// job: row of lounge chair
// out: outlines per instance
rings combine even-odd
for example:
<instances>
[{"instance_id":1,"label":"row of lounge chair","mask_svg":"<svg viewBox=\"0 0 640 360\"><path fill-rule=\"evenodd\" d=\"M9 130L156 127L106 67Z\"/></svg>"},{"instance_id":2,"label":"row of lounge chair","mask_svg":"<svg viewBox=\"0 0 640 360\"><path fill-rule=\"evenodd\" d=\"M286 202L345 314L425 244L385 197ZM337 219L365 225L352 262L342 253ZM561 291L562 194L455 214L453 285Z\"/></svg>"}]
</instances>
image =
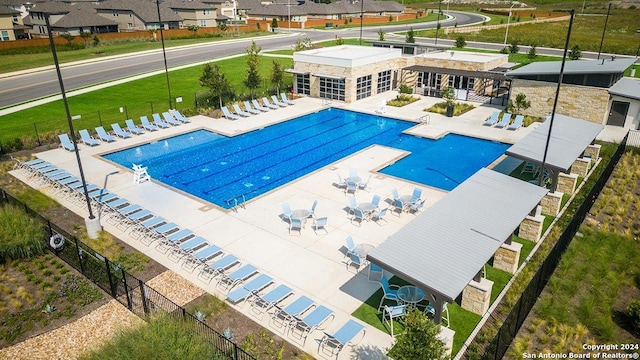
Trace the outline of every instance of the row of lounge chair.
<instances>
[{"instance_id":1,"label":"row of lounge chair","mask_svg":"<svg viewBox=\"0 0 640 360\"><path fill-rule=\"evenodd\" d=\"M178 110L170 110L162 113L163 120L158 113L152 115L153 121L152 124L146 116L140 116L141 124L137 125L130 119L125 120L126 128L123 129L118 123L111 124L112 132L108 133L102 125L95 128L97 138L93 138L87 129L79 130L80 140L87 146L96 146L103 142L109 143L117 140L117 138L125 139L130 138L134 135L139 135L143 134L147 131L155 131L162 128L167 128L173 126L177 126L184 123L189 123L190 119L181 114ZM75 146L67 134L59 134L60 146L69 151L75 151Z\"/></svg>"},{"instance_id":2,"label":"row of lounge chair","mask_svg":"<svg viewBox=\"0 0 640 360\"><path fill-rule=\"evenodd\" d=\"M504 113L502 118L503 119L499 120L499 112L495 111L482 125L488 126L492 126L498 128L506 128L509 130L517 130L523 125L524 117L523 115L517 115L512 123L511 120L512 114L508 113Z\"/></svg>"},{"instance_id":3,"label":"row of lounge chair","mask_svg":"<svg viewBox=\"0 0 640 360\"><path fill-rule=\"evenodd\" d=\"M221 109L226 119L231 120L236 120L242 117L248 117L252 115L257 115L263 112L266 112L270 110L274 110L294 104L294 102L288 99L285 93L281 93L279 98L275 95L271 95L271 101L266 97L262 97L262 105L255 99L248 101L244 101L244 110L237 104L233 104L233 109L235 113L231 112L227 106L223 106Z\"/></svg>"}]
</instances>

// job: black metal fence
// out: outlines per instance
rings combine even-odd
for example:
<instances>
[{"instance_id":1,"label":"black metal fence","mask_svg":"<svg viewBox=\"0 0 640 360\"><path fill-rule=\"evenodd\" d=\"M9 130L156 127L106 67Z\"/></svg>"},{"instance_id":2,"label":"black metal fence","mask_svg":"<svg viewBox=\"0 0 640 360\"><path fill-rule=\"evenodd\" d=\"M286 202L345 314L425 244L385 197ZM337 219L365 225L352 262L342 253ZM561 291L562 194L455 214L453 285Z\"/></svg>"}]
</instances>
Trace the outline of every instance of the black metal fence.
<instances>
[{"instance_id":1,"label":"black metal fence","mask_svg":"<svg viewBox=\"0 0 640 360\"><path fill-rule=\"evenodd\" d=\"M213 329L198 319L184 308L176 304L160 293L123 269L81 241L7 193L0 188L1 202L23 208L26 213L41 223L46 234L43 241L47 243L48 249L138 316L143 318L154 313L165 313L189 323L198 334L208 340L212 345L229 359L238 360L254 360L255 358L246 352L235 343ZM64 245L54 247L52 243L59 243L62 236Z\"/></svg>"},{"instance_id":2,"label":"black metal fence","mask_svg":"<svg viewBox=\"0 0 640 360\"><path fill-rule=\"evenodd\" d=\"M575 212L572 218L554 246L533 277L515 305L506 317L496 336L485 349L483 359L502 359L535 303L545 287L558 264L563 254L568 247L580 226L600 193L604 187L625 150L628 138L628 134L619 145L606 167L598 178L580 206Z\"/></svg>"}]
</instances>

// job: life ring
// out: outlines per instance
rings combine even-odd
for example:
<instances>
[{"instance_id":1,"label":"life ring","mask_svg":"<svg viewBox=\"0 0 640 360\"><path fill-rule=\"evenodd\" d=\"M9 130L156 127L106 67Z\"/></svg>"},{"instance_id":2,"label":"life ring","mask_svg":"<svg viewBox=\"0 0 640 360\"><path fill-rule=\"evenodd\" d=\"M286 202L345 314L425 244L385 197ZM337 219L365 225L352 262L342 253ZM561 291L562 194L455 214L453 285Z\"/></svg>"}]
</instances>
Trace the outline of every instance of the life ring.
<instances>
[{"instance_id":1,"label":"life ring","mask_svg":"<svg viewBox=\"0 0 640 360\"><path fill-rule=\"evenodd\" d=\"M60 234L56 234L50 237L50 245L52 248L57 250L58 249L62 248L65 242L65 238Z\"/></svg>"}]
</instances>

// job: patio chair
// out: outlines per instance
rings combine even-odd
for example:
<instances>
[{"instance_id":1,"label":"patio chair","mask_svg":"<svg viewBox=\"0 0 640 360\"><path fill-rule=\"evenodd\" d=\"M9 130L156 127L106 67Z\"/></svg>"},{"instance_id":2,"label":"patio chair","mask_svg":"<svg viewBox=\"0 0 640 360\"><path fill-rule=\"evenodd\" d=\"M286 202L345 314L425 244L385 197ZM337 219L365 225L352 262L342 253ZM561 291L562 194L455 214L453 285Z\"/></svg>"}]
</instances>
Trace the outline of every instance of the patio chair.
<instances>
[{"instance_id":1,"label":"patio chair","mask_svg":"<svg viewBox=\"0 0 640 360\"><path fill-rule=\"evenodd\" d=\"M169 128L171 125L168 123L164 122L158 113L153 113L152 116L154 123L157 126L164 129L165 128Z\"/></svg>"},{"instance_id":2,"label":"patio chair","mask_svg":"<svg viewBox=\"0 0 640 360\"><path fill-rule=\"evenodd\" d=\"M318 230L322 229L323 230L328 234L328 230L326 228L327 223L328 219L327 217L322 217L314 220L313 229L314 227L314 231L317 235Z\"/></svg>"},{"instance_id":3,"label":"patio chair","mask_svg":"<svg viewBox=\"0 0 640 360\"><path fill-rule=\"evenodd\" d=\"M280 95L281 101L289 105L293 105L295 104L292 100L288 99L286 94L283 91Z\"/></svg>"},{"instance_id":4,"label":"patio chair","mask_svg":"<svg viewBox=\"0 0 640 360\"><path fill-rule=\"evenodd\" d=\"M100 144L98 140L94 139L89 133L87 129L81 129L83 130L79 130L79 133L82 141L85 145L90 146L96 146Z\"/></svg>"},{"instance_id":5,"label":"patio chair","mask_svg":"<svg viewBox=\"0 0 640 360\"><path fill-rule=\"evenodd\" d=\"M337 358L341 350L346 346L361 332L363 332L363 338L365 337L366 331L363 325L355 321L350 319L339 329L333 334L325 333L319 344L318 351L319 353L321 348L325 354L335 355ZM330 352L326 353L328 349Z\"/></svg>"},{"instance_id":6,"label":"patio chair","mask_svg":"<svg viewBox=\"0 0 640 360\"><path fill-rule=\"evenodd\" d=\"M379 266L371 262L369 263L368 274L368 280L370 281L379 282L384 275L384 273L383 269ZM376 278L372 280L372 279L374 275L378 277Z\"/></svg>"},{"instance_id":7,"label":"patio chair","mask_svg":"<svg viewBox=\"0 0 640 360\"><path fill-rule=\"evenodd\" d=\"M258 273L258 271L256 267L250 264L245 264L238 269L229 274L221 274L221 277L217 285L226 289L232 289L239 284L245 281L254 275Z\"/></svg>"},{"instance_id":8,"label":"patio chair","mask_svg":"<svg viewBox=\"0 0 640 360\"><path fill-rule=\"evenodd\" d=\"M292 321L295 321L296 317L298 317L314 305L314 301L306 296L301 296L283 308L278 306L274 306L275 310L272 315L271 321L275 324L285 326L291 325Z\"/></svg>"},{"instance_id":9,"label":"patio chair","mask_svg":"<svg viewBox=\"0 0 640 360\"><path fill-rule=\"evenodd\" d=\"M371 173L365 182L361 181L358 185L358 186L361 190L365 190L370 187L368 185L372 177L372 175Z\"/></svg>"},{"instance_id":10,"label":"patio chair","mask_svg":"<svg viewBox=\"0 0 640 360\"><path fill-rule=\"evenodd\" d=\"M353 182L349 182L348 180L345 190L345 194L351 193L355 194L357 190L357 184Z\"/></svg>"},{"instance_id":11,"label":"patio chair","mask_svg":"<svg viewBox=\"0 0 640 360\"><path fill-rule=\"evenodd\" d=\"M357 271L359 272L362 268L366 267L368 263L368 261L364 258L359 257L358 255L352 252L350 252L346 263L347 269L351 266L353 265L357 267Z\"/></svg>"},{"instance_id":12,"label":"patio chair","mask_svg":"<svg viewBox=\"0 0 640 360\"><path fill-rule=\"evenodd\" d=\"M102 126L99 126L95 128L97 134L101 141L107 142L108 143L116 141L116 137L113 136L108 134L104 129Z\"/></svg>"},{"instance_id":13,"label":"patio chair","mask_svg":"<svg viewBox=\"0 0 640 360\"><path fill-rule=\"evenodd\" d=\"M390 300L395 301L397 305L399 300L397 293L399 286L395 285L390 285L386 277L384 274L379 282L383 290L383 294L378 309L379 312L385 300Z\"/></svg>"},{"instance_id":14,"label":"patio chair","mask_svg":"<svg viewBox=\"0 0 640 360\"><path fill-rule=\"evenodd\" d=\"M508 113L504 113L502 120L495 125L496 128L503 128L507 127L510 123L511 118L512 114Z\"/></svg>"},{"instance_id":15,"label":"patio chair","mask_svg":"<svg viewBox=\"0 0 640 360\"><path fill-rule=\"evenodd\" d=\"M508 130L517 130L523 125L524 117L523 115L516 115L514 122L510 125L509 124Z\"/></svg>"},{"instance_id":16,"label":"patio chair","mask_svg":"<svg viewBox=\"0 0 640 360\"><path fill-rule=\"evenodd\" d=\"M379 221L383 220L386 224L387 222L387 220L383 217L385 217L388 210L388 208L384 208L384 209L375 212L371 215L371 219L379 225Z\"/></svg>"},{"instance_id":17,"label":"patio chair","mask_svg":"<svg viewBox=\"0 0 640 360\"><path fill-rule=\"evenodd\" d=\"M299 235L301 235L301 231L303 226L302 221L301 219L293 218L291 218L289 225L289 235L291 235L291 231L293 230L297 230L299 233Z\"/></svg>"},{"instance_id":18,"label":"patio chair","mask_svg":"<svg viewBox=\"0 0 640 360\"><path fill-rule=\"evenodd\" d=\"M350 168L349 172L349 176L350 178L354 178L358 177L357 170L356 168Z\"/></svg>"},{"instance_id":19,"label":"patio chair","mask_svg":"<svg viewBox=\"0 0 640 360\"><path fill-rule=\"evenodd\" d=\"M393 324L393 319L400 318L406 314L406 305L402 305L390 306L385 305L383 309L383 315L382 317L383 323L388 320L390 324L391 336L394 337Z\"/></svg>"},{"instance_id":20,"label":"patio chair","mask_svg":"<svg viewBox=\"0 0 640 360\"><path fill-rule=\"evenodd\" d=\"M399 199L395 199L394 202L394 212L397 212L399 217L407 208L407 205L404 203Z\"/></svg>"},{"instance_id":21,"label":"patio chair","mask_svg":"<svg viewBox=\"0 0 640 360\"><path fill-rule=\"evenodd\" d=\"M200 271L198 277L202 278L209 281L214 277L218 275L224 274L226 270L234 266L240 262L238 258L233 255L229 254L204 267Z\"/></svg>"},{"instance_id":22,"label":"patio chair","mask_svg":"<svg viewBox=\"0 0 640 360\"><path fill-rule=\"evenodd\" d=\"M253 295L249 300L251 311L258 315L262 315L263 313L271 310L271 308L275 306L286 298L293 294L293 290L285 284L281 284L264 295L259 295L254 290Z\"/></svg>"},{"instance_id":23,"label":"patio chair","mask_svg":"<svg viewBox=\"0 0 640 360\"><path fill-rule=\"evenodd\" d=\"M240 108L238 104L234 104L232 105L235 112L236 113L241 116L243 117L247 117L251 116L251 113L244 111Z\"/></svg>"},{"instance_id":24,"label":"patio chair","mask_svg":"<svg viewBox=\"0 0 640 360\"><path fill-rule=\"evenodd\" d=\"M441 324L445 324L446 328L450 328L450 320L448 308L446 302L443 302ZM426 315L432 318L435 316L435 308L430 304L428 305L427 305L424 311Z\"/></svg>"},{"instance_id":25,"label":"patio chair","mask_svg":"<svg viewBox=\"0 0 640 360\"><path fill-rule=\"evenodd\" d=\"M494 111L491 115L483 124L483 125L487 126L491 126L495 125L498 121L499 113L498 111Z\"/></svg>"},{"instance_id":26,"label":"patio chair","mask_svg":"<svg viewBox=\"0 0 640 360\"><path fill-rule=\"evenodd\" d=\"M392 191L392 195L394 200L396 200L400 198L398 192L396 188L393 188Z\"/></svg>"},{"instance_id":27,"label":"patio chair","mask_svg":"<svg viewBox=\"0 0 640 360\"><path fill-rule=\"evenodd\" d=\"M167 251L171 248L176 245L182 245L184 242L196 237L193 231L189 229L182 229L172 233L165 238L160 241L157 246L161 252L163 249L165 253Z\"/></svg>"},{"instance_id":28,"label":"patio chair","mask_svg":"<svg viewBox=\"0 0 640 360\"><path fill-rule=\"evenodd\" d=\"M223 253L222 249L217 246L212 244L208 244L208 246L197 251L198 252L188 254L182 266L187 269L191 269L192 270L199 266L204 264L219 255Z\"/></svg>"},{"instance_id":29,"label":"patio chair","mask_svg":"<svg viewBox=\"0 0 640 360\"><path fill-rule=\"evenodd\" d=\"M136 135L140 135L146 132L145 131L145 130L140 128L135 125L132 119L128 119L124 121L127 126L127 130L131 133Z\"/></svg>"},{"instance_id":30,"label":"patio chair","mask_svg":"<svg viewBox=\"0 0 640 360\"><path fill-rule=\"evenodd\" d=\"M369 219L367 215L363 211L358 208L356 208L355 210L354 208L354 213L351 219L351 223L353 224L353 221L356 220L358 221L358 225L360 226L362 222Z\"/></svg>"},{"instance_id":31,"label":"patio chair","mask_svg":"<svg viewBox=\"0 0 640 360\"><path fill-rule=\"evenodd\" d=\"M409 211L414 213L414 214L418 212L424 207L425 201L426 200L422 200L410 205L409 210Z\"/></svg>"},{"instance_id":32,"label":"patio chair","mask_svg":"<svg viewBox=\"0 0 640 360\"><path fill-rule=\"evenodd\" d=\"M288 104L283 102L278 99L276 95L271 95L271 99L274 104L280 107L287 107L288 105Z\"/></svg>"},{"instance_id":33,"label":"patio chair","mask_svg":"<svg viewBox=\"0 0 640 360\"><path fill-rule=\"evenodd\" d=\"M312 204L312 205L309 216L311 218L315 218L315 210L317 206L318 202L319 201L315 200L314 201Z\"/></svg>"},{"instance_id":34,"label":"patio chair","mask_svg":"<svg viewBox=\"0 0 640 360\"><path fill-rule=\"evenodd\" d=\"M330 318L334 318L335 316L334 312L330 309L322 305L320 305L314 309L302 318L296 318L294 323L291 328L291 334L299 336L298 339L303 339L303 345L304 345L309 334L321 326Z\"/></svg>"},{"instance_id":35,"label":"patio chair","mask_svg":"<svg viewBox=\"0 0 640 360\"><path fill-rule=\"evenodd\" d=\"M124 139L129 138L131 137L131 133L127 132L122 129L118 123L113 123L115 124L111 124L111 128L112 128L115 135L119 137Z\"/></svg>"},{"instance_id":36,"label":"patio chair","mask_svg":"<svg viewBox=\"0 0 640 360\"><path fill-rule=\"evenodd\" d=\"M372 198L372 199L371 203L375 205L377 208L379 205L379 201L380 203L381 197L379 195L375 194Z\"/></svg>"},{"instance_id":37,"label":"patio chair","mask_svg":"<svg viewBox=\"0 0 640 360\"><path fill-rule=\"evenodd\" d=\"M257 99L252 99L251 102L256 109L262 112L266 112L269 111L269 108L261 105L260 104Z\"/></svg>"},{"instance_id":38,"label":"patio chair","mask_svg":"<svg viewBox=\"0 0 640 360\"><path fill-rule=\"evenodd\" d=\"M522 168L520 173L523 174L528 174L526 173L532 174L535 178L539 173L539 167L537 164L530 162L525 162L524 166Z\"/></svg>"},{"instance_id":39,"label":"patio chair","mask_svg":"<svg viewBox=\"0 0 640 360\"><path fill-rule=\"evenodd\" d=\"M282 206L283 213L282 214L282 218L287 221L290 222L291 222L292 216L292 212L289 203L283 203Z\"/></svg>"},{"instance_id":40,"label":"patio chair","mask_svg":"<svg viewBox=\"0 0 640 360\"><path fill-rule=\"evenodd\" d=\"M64 133L58 135L60 142L60 146L64 148L65 150L69 151L73 151L77 150L75 145L70 139L68 135L69 134Z\"/></svg>"},{"instance_id":41,"label":"patio chair","mask_svg":"<svg viewBox=\"0 0 640 360\"><path fill-rule=\"evenodd\" d=\"M186 117L180 113L177 109L172 109L174 110L169 110L169 113L177 120L183 123L189 123L192 121L187 117Z\"/></svg>"},{"instance_id":42,"label":"patio chair","mask_svg":"<svg viewBox=\"0 0 640 360\"><path fill-rule=\"evenodd\" d=\"M226 119L231 120L236 120L240 118L236 115L231 113L227 107L225 106L224 105L221 109Z\"/></svg>"},{"instance_id":43,"label":"patio chair","mask_svg":"<svg viewBox=\"0 0 640 360\"><path fill-rule=\"evenodd\" d=\"M351 253L355 251L355 245L353 239L351 235L350 235L345 238L346 246L347 250L345 254L345 257L349 255L349 253Z\"/></svg>"},{"instance_id":44,"label":"patio chair","mask_svg":"<svg viewBox=\"0 0 640 360\"><path fill-rule=\"evenodd\" d=\"M421 199L422 193L422 189L418 188L414 188L411 199L413 203L420 201Z\"/></svg>"},{"instance_id":45,"label":"patio chair","mask_svg":"<svg viewBox=\"0 0 640 360\"><path fill-rule=\"evenodd\" d=\"M159 129L158 126L151 124L148 119L147 116L141 116L140 118L142 127L146 130L151 131L155 131Z\"/></svg>"},{"instance_id":46,"label":"patio chair","mask_svg":"<svg viewBox=\"0 0 640 360\"><path fill-rule=\"evenodd\" d=\"M274 109L273 110L280 108L277 105L271 104L267 97L263 97L262 100L263 104L270 109Z\"/></svg>"},{"instance_id":47,"label":"patio chair","mask_svg":"<svg viewBox=\"0 0 640 360\"><path fill-rule=\"evenodd\" d=\"M261 111L253 108L251 105L249 101L244 101L244 104L246 111L252 114L257 115L261 113Z\"/></svg>"},{"instance_id":48,"label":"patio chair","mask_svg":"<svg viewBox=\"0 0 640 360\"><path fill-rule=\"evenodd\" d=\"M338 179L337 186L339 188L346 188L347 186L347 182L343 179L342 178L340 174L337 174L339 181Z\"/></svg>"},{"instance_id":49,"label":"patio chair","mask_svg":"<svg viewBox=\"0 0 640 360\"><path fill-rule=\"evenodd\" d=\"M349 198L349 214L353 214L358 207L355 196L353 196Z\"/></svg>"},{"instance_id":50,"label":"patio chair","mask_svg":"<svg viewBox=\"0 0 640 360\"><path fill-rule=\"evenodd\" d=\"M244 285L232 291L227 295L227 299L232 303L236 304L241 301L245 299L250 295L258 292L273 283L273 278L265 274L260 274L248 282Z\"/></svg>"},{"instance_id":51,"label":"patio chair","mask_svg":"<svg viewBox=\"0 0 640 360\"><path fill-rule=\"evenodd\" d=\"M171 125L176 126L181 125L181 122L173 118L169 112L164 112L163 111L162 116L165 122Z\"/></svg>"}]
</instances>

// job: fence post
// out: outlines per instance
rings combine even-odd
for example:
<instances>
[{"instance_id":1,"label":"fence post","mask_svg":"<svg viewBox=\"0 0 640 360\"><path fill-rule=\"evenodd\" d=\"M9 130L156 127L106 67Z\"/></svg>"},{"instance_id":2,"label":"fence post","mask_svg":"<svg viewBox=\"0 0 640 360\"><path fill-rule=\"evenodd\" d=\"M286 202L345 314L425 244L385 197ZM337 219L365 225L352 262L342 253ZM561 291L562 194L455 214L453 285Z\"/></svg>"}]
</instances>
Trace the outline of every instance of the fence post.
<instances>
[{"instance_id":1,"label":"fence post","mask_svg":"<svg viewBox=\"0 0 640 360\"><path fill-rule=\"evenodd\" d=\"M111 267L108 258L104 257L104 262L106 267L107 275L110 286L112 297L117 298L117 292L115 284L114 284L111 272Z\"/></svg>"},{"instance_id":2,"label":"fence post","mask_svg":"<svg viewBox=\"0 0 640 360\"><path fill-rule=\"evenodd\" d=\"M76 253L78 257L80 268L83 275L86 276L83 264L82 257L82 251L78 244L78 239L75 237L73 237L76 248Z\"/></svg>"},{"instance_id":3,"label":"fence post","mask_svg":"<svg viewBox=\"0 0 640 360\"><path fill-rule=\"evenodd\" d=\"M153 115L154 111L153 106L153 101L150 101L151 112Z\"/></svg>"},{"instance_id":4,"label":"fence post","mask_svg":"<svg viewBox=\"0 0 640 360\"><path fill-rule=\"evenodd\" d=\"M33 123L36 137L37 142L40 147L42 144L40 140L38 132L36 123Z\"/></svg>"},{"instance_id":5,"label":"fence post","mask_svg":"<svg viewBox=\"0 0 640 360\"><path fill-rule=\"evenodd\" d=\"M129 290L126 278L126 272L123 270L125 269L120 268L123 282L124 284L125 293L127 301L127 306L130 311L132 311L133 306L132 305L132 301L129 292Z\"/></svg>"},{"instance_id":6,"label":"fence post","mask_svg":"<svg viewBox=\"0 0 640 360\"><path fill-rule=\"evenodd\" d=\"M129 119L128 110L126 104L124 107L126 118L127 119Z\"/></svg>"},{"instance_id":7,"label":"fence post","mask_svg":"<svg viewBox=\"0 0 640 360\"><path fill-rule=\"evenodd\" d=\"M104 125L102 124L100 111L98 109L97 113L99 121L100 126Z\"/></svg>"},{"instance_id":8,"label":"fence post","mask_svg":"<svg viewBox=\"0 0 640 360\"><path fill-rule=\"evenodd\" d=\"M145 293L145 284L142 280L138 279L139 283L139 289L140 287L142 301L144 314L148 316L149 315L149 311L148 300Z\"/></svg>"}]
</instances>

